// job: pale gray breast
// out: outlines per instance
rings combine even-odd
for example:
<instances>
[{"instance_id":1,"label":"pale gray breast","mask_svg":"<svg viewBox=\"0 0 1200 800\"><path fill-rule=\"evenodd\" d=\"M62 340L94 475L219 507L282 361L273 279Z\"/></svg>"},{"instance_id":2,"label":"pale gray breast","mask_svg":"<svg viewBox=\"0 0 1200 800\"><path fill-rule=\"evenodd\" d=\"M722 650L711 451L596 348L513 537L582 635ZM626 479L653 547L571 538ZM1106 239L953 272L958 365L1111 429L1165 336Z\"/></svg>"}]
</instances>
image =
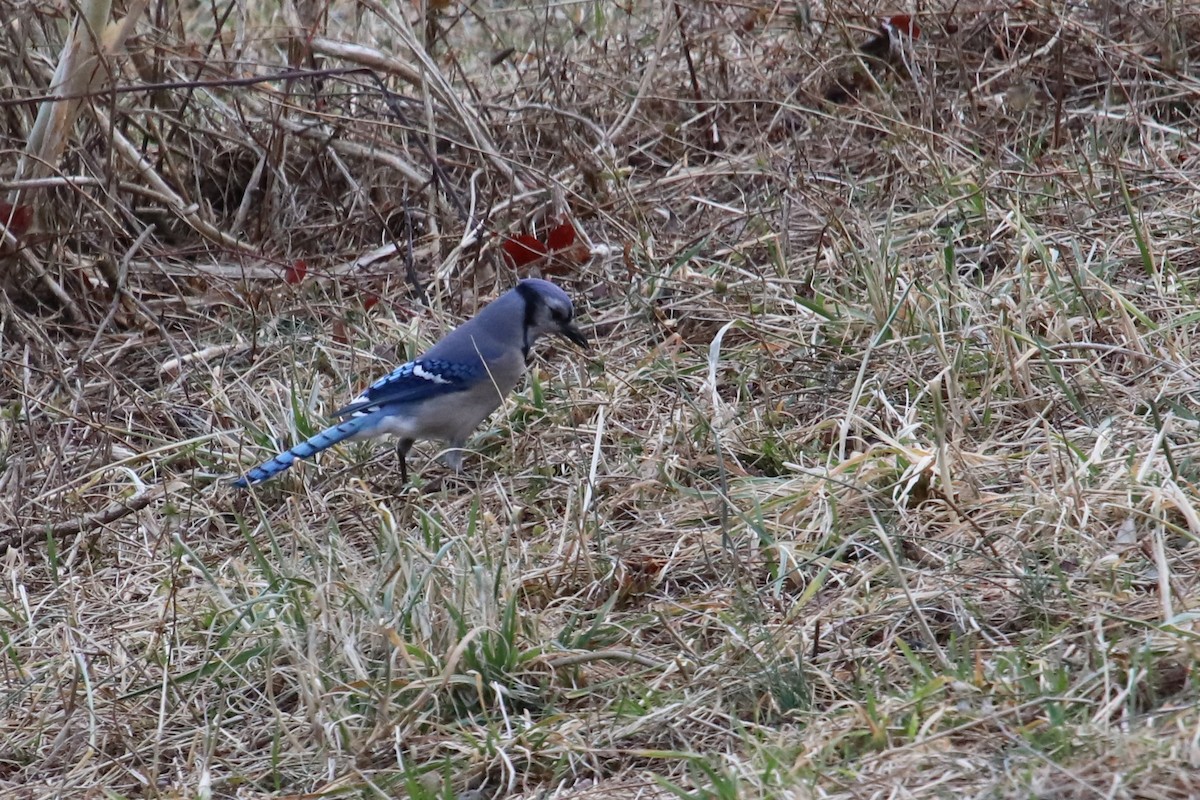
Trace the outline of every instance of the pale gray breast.
<instances>
[{"instance_id":1,"label":"pale gray breast","mask_svg":"<svg viewBox=\"0 0 1200 800\"><path fill-rule=\"evenodd\" d=\"M462 442L478 427L480 423L499 407L505 398L516 386L525 370L525 362L518 351L489 361L489 374L470 389L447 397L433 398L420 404L412 413L427 436L450 442Z\"/></svg>"}]
</instances>

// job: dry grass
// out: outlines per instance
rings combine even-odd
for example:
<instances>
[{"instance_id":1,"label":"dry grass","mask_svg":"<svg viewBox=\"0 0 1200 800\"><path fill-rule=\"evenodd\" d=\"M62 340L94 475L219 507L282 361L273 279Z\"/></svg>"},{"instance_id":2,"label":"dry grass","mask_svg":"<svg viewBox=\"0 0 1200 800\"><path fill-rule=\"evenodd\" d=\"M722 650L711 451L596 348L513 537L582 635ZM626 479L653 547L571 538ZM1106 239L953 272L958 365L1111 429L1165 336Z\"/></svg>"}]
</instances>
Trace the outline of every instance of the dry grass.
<instances>
[{"instance_id":1,"label":"dry grass","mask_svg":"<svg viewBox=\"0 0 1200 800\"><path fill-rule=\"evenodd\" d=\"M15 172L30 129L71 26L53 6L0 0L0 55L12 84L0 88L0 178L11 202L36 209L34 228L0 244L0 496L5 575L0 594L0 790L7 797L640 797L1185 798L1200 795L1197 694L1197 341L1200 336L1200 14L1193 5L940 4L919 9L923 35L906 51L912 79L886 75L854 104L828 107L817 98L870 26L877 8L700 3L453 4L424 21L409 4L153 5L90 85L129 87L269 75L283 69L369 66L376 73L101 94L81 104L50 169ZM428 445L414 453L415 487L400 487L389 447L342 447L249 494L222 481L308 432L365 382L426 345L518 277L498 258L497 235L570 213L592 248L589 262L544 265L574 296L600 344L590 357L547 346L529 384L474 438L467 479L445 481ZM308 276L284 281L300 259Z\"/></svg>"}]
</instances>

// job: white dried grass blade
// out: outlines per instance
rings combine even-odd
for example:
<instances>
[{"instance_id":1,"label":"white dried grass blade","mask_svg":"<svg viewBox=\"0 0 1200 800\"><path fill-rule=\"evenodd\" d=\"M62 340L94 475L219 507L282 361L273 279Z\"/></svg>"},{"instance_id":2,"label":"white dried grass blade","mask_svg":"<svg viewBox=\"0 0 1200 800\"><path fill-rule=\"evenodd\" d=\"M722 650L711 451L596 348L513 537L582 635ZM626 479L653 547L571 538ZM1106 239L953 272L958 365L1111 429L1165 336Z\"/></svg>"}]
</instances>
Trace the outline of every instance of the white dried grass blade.
<instances>
[{"instance_id":1,"label":"white dried grass blade","mask_svg":"<svg viewBox=\"0 0 1200 800\"><path fill-rule=\"evenodd\" d=\"M719 329L709 346L707 379L701 391L708 393L713 412L712 424L715 431L723 430L730 418L730 412L718 393L718 375L723 339L727 332L739 322L732 319Z\"/></svg>"}]
</instances>

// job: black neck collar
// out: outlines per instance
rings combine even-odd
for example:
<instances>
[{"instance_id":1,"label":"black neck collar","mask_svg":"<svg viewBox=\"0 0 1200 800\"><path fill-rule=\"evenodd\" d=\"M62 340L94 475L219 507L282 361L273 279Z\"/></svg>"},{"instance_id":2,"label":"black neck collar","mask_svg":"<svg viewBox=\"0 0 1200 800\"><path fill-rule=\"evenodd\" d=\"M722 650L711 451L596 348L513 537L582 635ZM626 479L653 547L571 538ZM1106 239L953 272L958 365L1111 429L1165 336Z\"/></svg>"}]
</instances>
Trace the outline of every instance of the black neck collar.
<instances>
[{"instance_id":1,"label":"black neck collar","mask_svg":"<svg viewBox=\"0 0 1200 800\"><path fill-rule=\"evenodd\" d=\"M536 307L543 302L537 291L527 284L519 282L515 289L524 301L523 337L522 352L527 364L529 361L532 342L531 337L536 317Z\"/></svg>"}]
</instances>

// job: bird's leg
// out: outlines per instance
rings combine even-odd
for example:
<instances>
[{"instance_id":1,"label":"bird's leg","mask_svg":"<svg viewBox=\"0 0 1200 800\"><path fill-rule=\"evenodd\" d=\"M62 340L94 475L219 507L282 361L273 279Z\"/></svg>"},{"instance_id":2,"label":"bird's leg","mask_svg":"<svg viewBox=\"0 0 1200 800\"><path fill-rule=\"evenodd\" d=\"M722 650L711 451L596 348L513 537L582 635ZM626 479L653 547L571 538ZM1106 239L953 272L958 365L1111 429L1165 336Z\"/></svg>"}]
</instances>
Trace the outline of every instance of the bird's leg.
<instances>
[{"instance_id":1,"label":"bird's leg","mask_svg":"<svg viewBox=\"0 0 1200 800\"><path fill-rule=\"evenodd\" d=\"M401 480L401 485L407 485L408 481L408 475L406 459L408 453L414 443L413 439L404 438L397 441L396 450L399 461Z\"/></svg>"},{"instance_id":2,"label":"bird's leg","mask_svg":"<svg viewBox=\"0 0 1200 800\"><path fill-rule=\"evenodd\" d=\"M450 469L455 476L461 476L464 453L465 439L448 441L447 447L440 456L440 460ZM440 475L425 484L424 491L430 493L441 491L450 476Z\"/></svg>"},{"instance_id":3,"label":"bird's leg","mask_svg":"<svg viewBox=\"0 0 1200 800\"><path fill-rule=\"evenodd\" d=\"M461 473L464 457L465 439L449 441L448 446L442 458L444 464L455 473Z\"/></svg>"}]
</instances>

